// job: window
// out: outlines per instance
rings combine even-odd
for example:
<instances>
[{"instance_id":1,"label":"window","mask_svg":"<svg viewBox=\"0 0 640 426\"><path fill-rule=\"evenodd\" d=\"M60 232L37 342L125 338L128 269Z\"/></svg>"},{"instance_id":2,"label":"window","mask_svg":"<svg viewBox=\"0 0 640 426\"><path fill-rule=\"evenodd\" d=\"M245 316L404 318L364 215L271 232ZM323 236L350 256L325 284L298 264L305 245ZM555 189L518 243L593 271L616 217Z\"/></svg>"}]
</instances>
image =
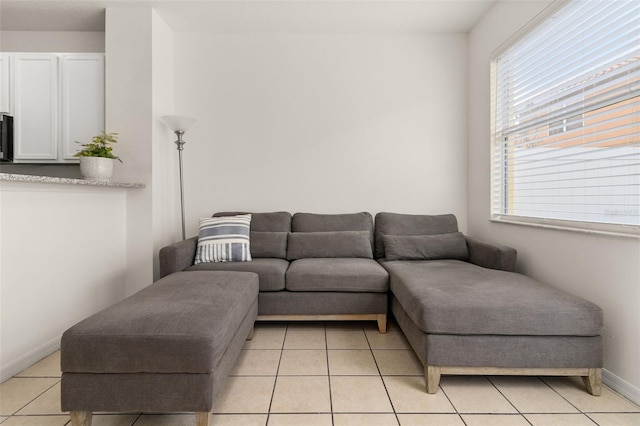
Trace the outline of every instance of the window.
<instances>
[{"instance_id":1,"label":"window","mask_svg":"<svg viewBox=\"0 0 640 426\"><path fill-rule=\"evenodd\" d=\"M640 232L640 2L636 0L596 1L575 0L567 3L549 18L495 56L492 62L493 93L492 120L492 218L500 220L517 220L552 223L570 227L604 228L633 233Z\"/></svg>"}]
</instances>

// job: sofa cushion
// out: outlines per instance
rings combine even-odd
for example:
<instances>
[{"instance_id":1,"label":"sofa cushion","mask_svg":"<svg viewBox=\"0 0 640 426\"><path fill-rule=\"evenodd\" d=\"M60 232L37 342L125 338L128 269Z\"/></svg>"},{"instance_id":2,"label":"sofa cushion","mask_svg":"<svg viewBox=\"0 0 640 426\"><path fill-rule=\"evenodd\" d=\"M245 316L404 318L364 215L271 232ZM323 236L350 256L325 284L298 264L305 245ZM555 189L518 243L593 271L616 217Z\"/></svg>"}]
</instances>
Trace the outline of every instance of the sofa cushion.
<instances>
[{"instance_id":1,"label":"sofa cushion","mask_svg":"<svg viewBox=\"0 0 640 426\"><path fill-rule=\"evenodd\" d=\"M366 212L358 213L334 214L294 213L290 227L292 232L319 232L356 230L367 231L373 230L373 219L370 213Z\"/></svg>"},{"instance_id":2,"label":"sofa cushion","mask_svg":"<svg viewBox=\"0 0 640 426\"><path fill-rule=\"evenodd\" d=\"M281 211L282 212L268 212L264 213L248 212L215 212L212 217L227 216L245 214L252 214L251 227L251 231L268 232L287 232L291 231L291 221L292 217L290 213Z\"/></svg>"},{"instance_id":3,"label":"sofa cushion","mask_svg":"<svg viewBox=\"0 0 640 426\"><path fill-rule=\"evenodd\" d=\"M453 233L458 232L457 220L455 216L451 214L443 215L416 215L389 213L382 212L376 215L375 228L375 258L384 258L385 254L383 237L386 235L431 235Z\"/></svg>"},{"instance_id":4,"label":"sofa cushion","mask_svg":"<svg viewBox=\"0 0 640 426\"><path fill-rule=\"evenodd\" d=\"M415 324L424 332L439 334L474 335L539 335L594 336L600 334L603 323L602 310L595 304L561 291L520 274L484 268L459 260L432 260L428 261L381 261L382 265L389 271L391 291Z\"/></svg>"},{"instance_id":5,"label":"sofa cushion","mask_svg":"<svg viewBox=\"0 0 640 426\"><path fill-rule=\"evenodd\" d=\"M250 231L250 246L252 258L277 258L286 259L287 255L287 242L288 232Z\"/></svg>"},{"instance_id":6,"label":"sofa cushion","mask_svg":"<svg viewBox=\"0 0 640 426\"><path fill-rule=\"evenodd\" d=\"M287 258L291 260L309 258L373 258L371 243L369 232L365 231L336 231L334 232L297 232L289 233L287 247Z\"/></svg>"},{"instance_id":7,"label":"sofa cushion","mask_svg":"<svg viewBox=\"0 0 640 426\"><path fill-rule=\"evenodd\" d=\"M61 369L67 373L210 373L217 365L244 319L258 301L258 276L248 273L206 272L178 272L170 275L145 288L137 293L73 326L63 334L61 344Z\"/></svg>"},{"instance_id":8,"label":"sofa cushion","mask_svg":"<svg viewBox=\"0 0 640 426\"><path fill-rule=\"evenodd\" d=\"M200 270L211 271L228 271L251 272L257 273L259 277L259 287L260 291L279 291L285 289L285 274L290 262L283 259L269 258L258 258L248 262L220 262L202 263L189 267L186 271L196 271Z\"/></svg>"},{"instance_id":9,"label":"sofa cushion","mask_svg":"<svg viewBox=\"0 0 640 426\"><path fill-rule=\"evenodd\" d=\"M343 231L366 231L370 233L370 239L373 244L373 218L369 212L360 212L359 213L335 214L295 213L292 218L291 227L291 232L320 232Z\"/></svg>"},{"instance_id":10,"label":"sofa cushion","mask_svg":"<svg viewBox=\"0 0 640 426\"><path fill-rule=\"evenodd\" d=\"M289 212L279 212L254 213L244 212L215 212L212 217L228 216L246 214L251 214L250 234L251 254L252 258L277 258L286 259L286 254L287 234L291 229L291 221L292 217Z\"/></svg>"},{"instance_id":11,"label":"sofa cushion","mask_svg":"<svg viewBox=\"0 0 640 426\"><path fill-rule=\"evenodd\" d=\"M250 230L251 214L239 215L200 219L200 226L194 264L206 262L238 262L251 261L250 244Z\"/></svg>"},{"instance_id":12,"label":"sofa cushion","mask_svg":"<svg viewBox=\"0 0 640 426\"><path fill-rule=\"evenodd\" d=\"M424 260L447 259L469 260L469 252L464 235L460 232L443 234L411 236L383 235L385 255L386 260Z\"/></svg>"},{"instance_id":13,"label":"sofa cushion","mask_svg":"<svg viewBox=\"0 0 640 426\"><path fill-rule=\"evenodd\" d=\"M333 291L356 292L387 292L389 288L389 281L387 272L375 261L371 259L353 258L316 258L293 260L286 274L286 289L290 291Z\"/></svg>"}]
</instances>

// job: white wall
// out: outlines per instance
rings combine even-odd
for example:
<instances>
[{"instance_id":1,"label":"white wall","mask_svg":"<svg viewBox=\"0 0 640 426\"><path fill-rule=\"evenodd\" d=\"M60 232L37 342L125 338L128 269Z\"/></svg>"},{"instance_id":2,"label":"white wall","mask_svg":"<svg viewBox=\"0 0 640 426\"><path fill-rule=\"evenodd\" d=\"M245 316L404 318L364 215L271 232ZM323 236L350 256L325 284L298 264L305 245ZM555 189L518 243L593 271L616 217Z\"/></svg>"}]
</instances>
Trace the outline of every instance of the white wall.
<instances>
[{"instance_id":1,"label":"white wall","mask_svg":"<svg viewBox=\"0 0 640 426\"><path fill-rule=\"evenodd\" d=\"M106 77L106 121L108 130L119 132L118 155L124 160L116 172L120 179L144 182L147 186L144 190L129 193L127 203L127 296L149 285L158 275L158 252L161 247L181 239L179 208L179 193L175 136L160 120L163 115L174 114L174 65L173 31L152 8L115 8L106 10L106 54L107 58Z\"/></svg>"},{"instance_id":2,"label":"white wall","mask_svg":"<svg viewBox=\"0 0 640 426\"><path fill-rule=\"evenodd\" d=\"M0 186L0 336L1 382L58 349L61 333L75 323L123 298L125 293L126 238L125 233L125 189L80 187L64 185L2 182Z\"/></svg>"},{"instance_id":3,"label":"white wall","mask_svg":"<svg viewBox=\"0 0 640 426\"><path fill-rule=\"evenodd\" d=\"M80 52L84 52L97 53L104 52L105 38L105 32L67 31L0 31L0 51L5 52L67 52L71 53Z\"/></svg>"},{"instance_id":4,"label":"white wall","mask_svg":"<svg viewBox=\"0 0 640 426\"><path fill-rule=\"evenodd\" d=\"M152 130L152 189L154 278L159 278L158 251L164 246L180 240L181 234L180 207L177 161L178 157L175 142L176 136L161 120L162 115L174 115L174 62L173 31L155 11L152 17Z\"/></svg>"},{"instance_id":5,"label":"white wall","mask_svg":"<svg viewBox=\"0 0 640 426\"><path fill-rule=\"evenodd\" d=\"M604 381L635 401L640 403L640 340L637 335L640 322L640 239L621 238L490 222L490 113L489 62L491 53L521 27L545 8L550 2L532 1L502 2L496 4L470 33L469 38L468 169L468 227L470 235L510 245L518 249L518 270L530 276L596 303L603 308L605 321L604 334Z\"/></svg>"},{"instance_id":6,"label":"white wall","mask_svg":"<svg viewBox=\"0 0 640 426\"><path fill-rule=\"evenodd\" d=\"M177 113L195 117L198 121L185 135L185 175L188 234L197 234L197 219L218 210L341 212L370 211L393 211L409 213L456 213L464 230L466 218L466 36L462 34L428 35L406 34L225 34L175 33L175 92Z\"/></svg>"},{"instance_id":7,"label":"white wall","mask_svg":"<svg viewBox=\"0 0 640 426\"><path fill-rule=\"evenodd\" d=\"M108 131L118 132L120 137L117 152L125 163L117 165L115 180L145 182L146 188L129 190L109 188L3 182L0 189L1 349L1 382L57 349L62 332L75 323L152 283L154 259L160 246L178 240L180 231L176 201L177 181L173 135L159 121L160 116L173 113L173 33L157 14L148 8L107 9L106 123Z\"/></svg>"},{"instance_id":8,"label":"white wall","mask_svg":"<svg viewBox=\"0 0 640 426\"><path fill-rule=\"evenodd\" d=\"M107 131L120 133L117 152L123 163L116 166L115 175L117 179L138 181L147 185L143 190L127 193L126 223L127 251L126 286L128 296L150 284L153 280L152 191L151 185L152 157L152 21L154 11L147 8L108 8L106 12L105 26L106 30L105 51L107 59L105 77L106 96L105 109Z\"/></svg>"}]
</instances>

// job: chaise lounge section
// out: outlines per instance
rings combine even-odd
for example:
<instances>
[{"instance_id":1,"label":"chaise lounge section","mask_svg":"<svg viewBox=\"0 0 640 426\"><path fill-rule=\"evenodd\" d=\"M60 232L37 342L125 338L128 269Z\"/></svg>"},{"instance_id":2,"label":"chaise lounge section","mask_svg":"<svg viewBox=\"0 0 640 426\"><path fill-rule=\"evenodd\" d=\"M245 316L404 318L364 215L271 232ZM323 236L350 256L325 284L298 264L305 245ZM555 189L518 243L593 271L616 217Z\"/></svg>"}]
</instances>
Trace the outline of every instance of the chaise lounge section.
<instances>
[{"instance_id":1,"label":"chaise lounge section","mask_svg":"<svg viewBox=\"0 0 640 426\"><path fill-rule=\"evenodd\" d=\"M456 217L452 215L433 216L380 213L376 217L376 254L381 264L390 273L391 311L424 367L427 393L437 393L441 375L452 374L479 375L547 375L582 376L589 393L600 395L602 358L602 310L594 304L514 272L516 253L512 248L477 242L458 233Z\"/></svg>"}]
</instances>

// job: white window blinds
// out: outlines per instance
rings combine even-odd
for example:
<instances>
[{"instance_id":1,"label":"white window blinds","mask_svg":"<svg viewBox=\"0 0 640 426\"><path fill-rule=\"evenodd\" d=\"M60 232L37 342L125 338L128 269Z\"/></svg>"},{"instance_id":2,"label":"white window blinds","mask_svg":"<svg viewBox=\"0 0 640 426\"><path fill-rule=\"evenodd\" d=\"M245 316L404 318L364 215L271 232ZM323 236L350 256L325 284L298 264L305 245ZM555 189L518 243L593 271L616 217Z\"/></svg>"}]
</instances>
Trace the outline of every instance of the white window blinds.
<instances>
[{"instance_id":1,"label":"white window blinds","mask_svg":"<svg viewBox=\"0 0 640 426\"><path fill-rule=\"evenodd\" d=\"M573 0L494 59L494 91L492 173L492 212L495 217L508 216L628 225L636 232L640 223L640 0L595 1Z\"/></svg>"}]
</instances>

